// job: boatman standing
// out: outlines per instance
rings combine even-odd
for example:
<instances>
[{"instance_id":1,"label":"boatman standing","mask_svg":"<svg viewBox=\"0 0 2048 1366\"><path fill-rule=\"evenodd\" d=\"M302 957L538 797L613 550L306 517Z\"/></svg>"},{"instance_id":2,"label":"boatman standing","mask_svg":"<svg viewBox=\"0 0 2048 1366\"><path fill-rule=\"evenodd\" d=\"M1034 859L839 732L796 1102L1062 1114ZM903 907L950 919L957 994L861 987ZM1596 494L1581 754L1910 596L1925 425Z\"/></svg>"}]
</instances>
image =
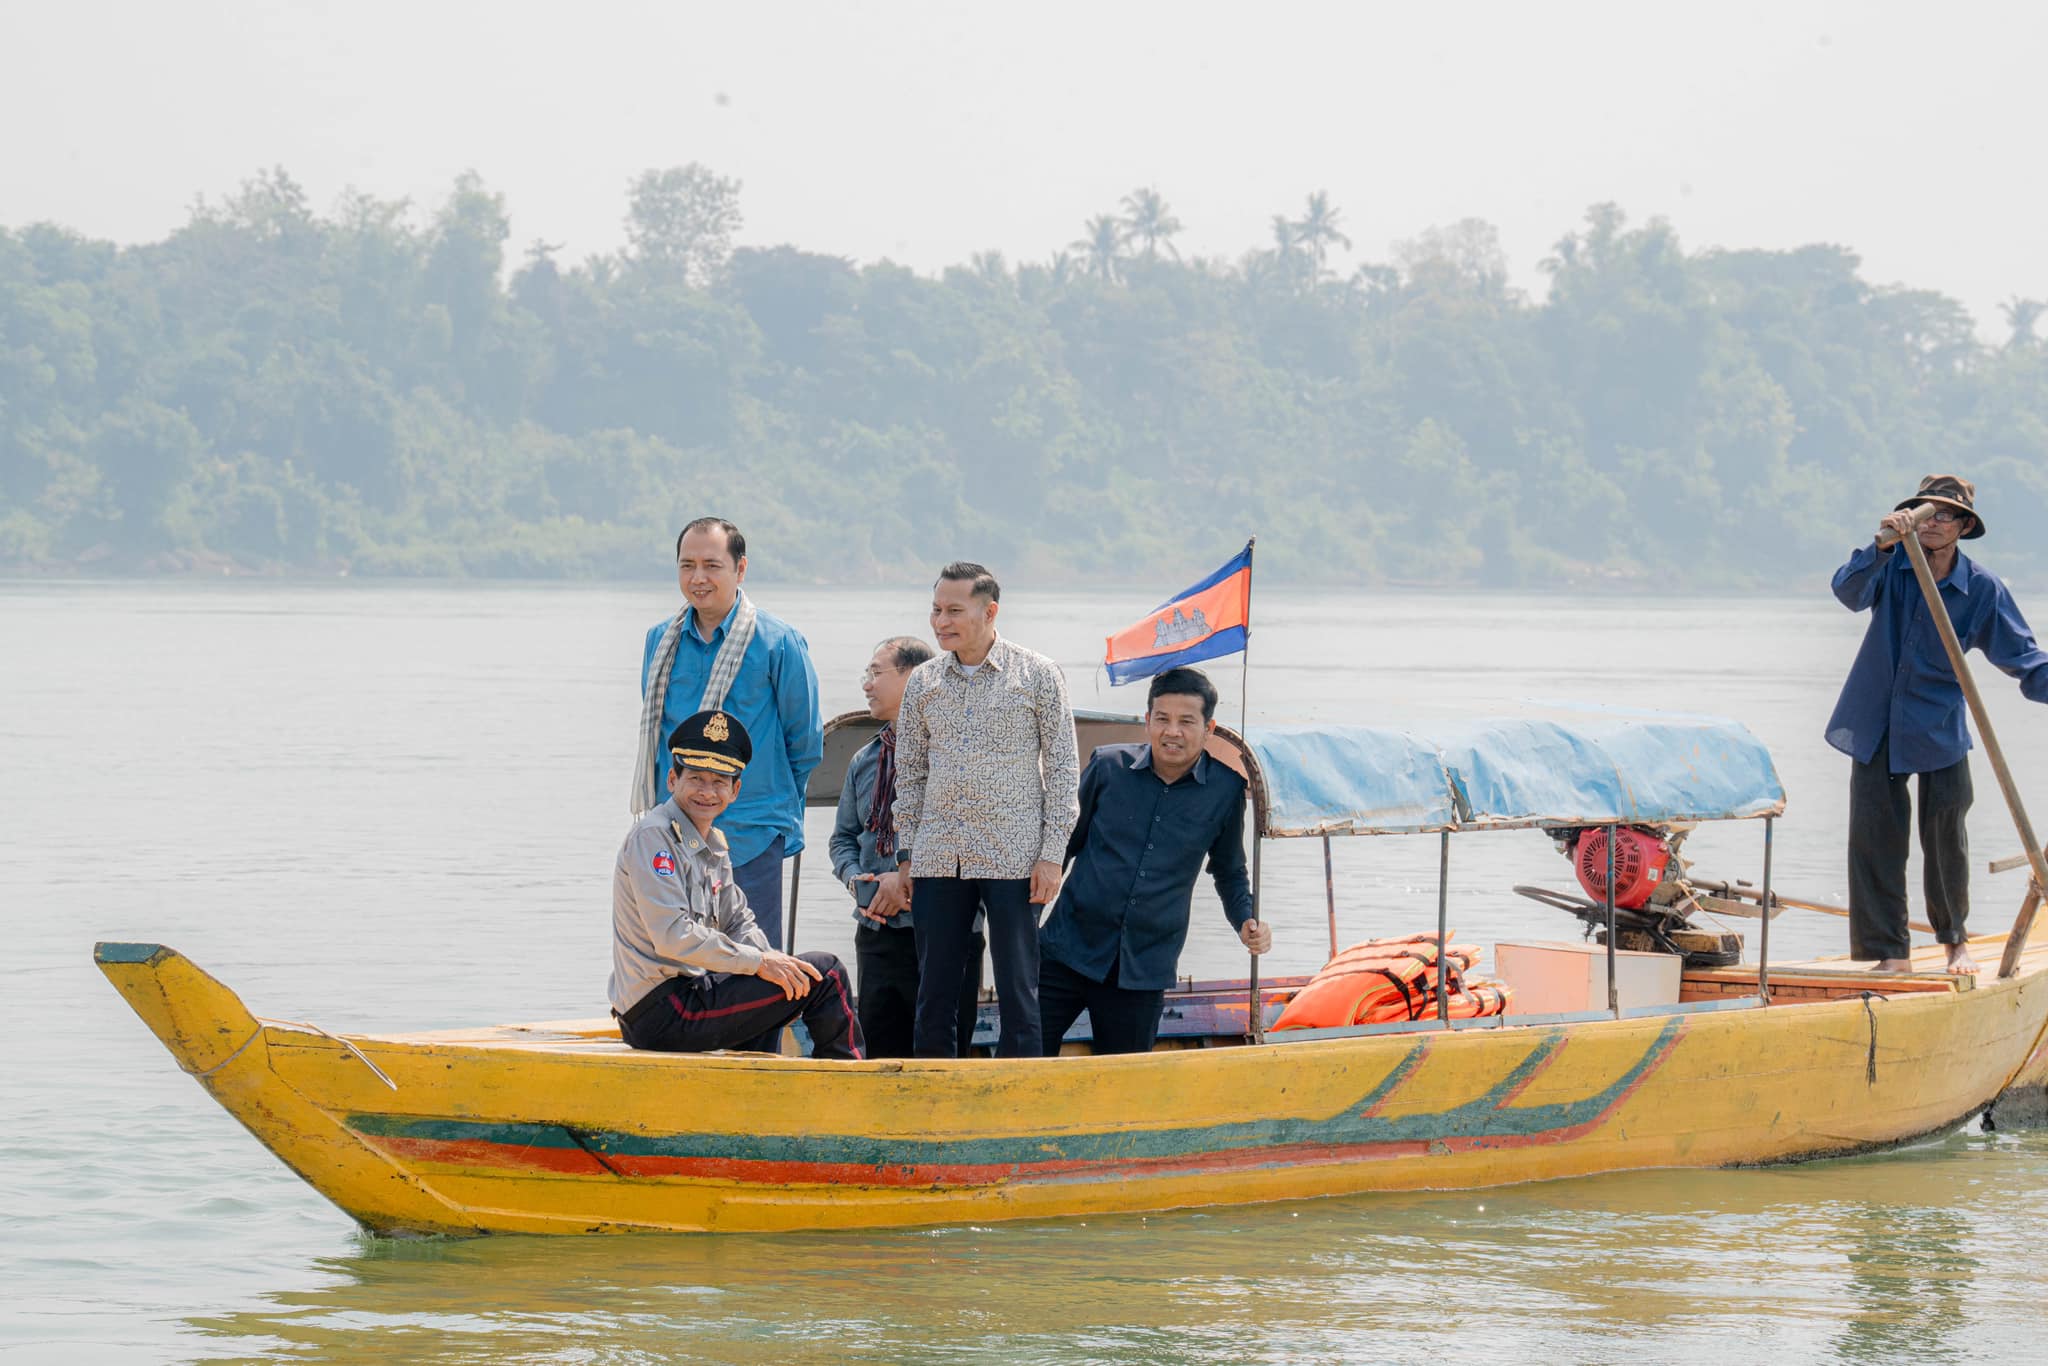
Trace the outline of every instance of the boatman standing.
<instances>
[{"instance_id":1,"label":"boatman standing","mask_svg":"<svg viewBox=\"0 0 2048 1366\"><path fill-rule=\"evenodd\" d=\"M745 793L718 822L729 842L736 878L770 947L783 945L783 861L803 848L804 795L809 775L823 756L818 682L803 636L783 621L757 609L742 587L748 567L745 538L731 522L706 516L687 524L677 542L677 575L685 606L669 621L651 628L644 641L642 677L643 704L631 810L636 817L664 800L661 778L667 767L661 744L683 718L701 710L720 710L742 723L761 751L749 771Z\"/></svg>"},{"instance_id":2,"label":"boatman standing","mask_svg":"<svg viewBox=\"0 0 2048 1366\"><path fill-rule=\"evenodd\" d=\"M1066 1030L1087 1010L1096 1054L1146 1052L1155 1041L1165 991L1172 986L1190 922L1193 888L1205 858L1227 919L1251 953L1270 951L1272 932L1254 919L1243 834L1246 781L1204 752L1215 726L1216 688L1200 670L1180 666L1154 676L1148 692L1145 744L1106 745L1096 749L1079 782L1079 818L1066 850L1073 867L1041 932L1040 1006L1044 1054L1056 1057Z\"/></svg>"},{"instance_id":3,"label":"boatman standing","mask_svg":"<svg viewBox=\"0 0 2048 1366\"><path fill-rule=\"evenodd\" d=\"M1833 592L1850 611L1871 611L1872 620L1828 726L1827 742L1852 757L1849 852L1851 958L1877 961L1879 971L1910 970L1906 870L1913 823L1908 781L1919 774L1919 833L1927 910L1953 974L1978 971L1967 946L1968 854L1965 818L1972 801L1964 697L1905 551L1872 544L1857 549L1833 577ZM1928 503L1937 509L1916 531L1959 642L1965 650L1977 648L1999 669L2018 680L2024 697L2048 703L2048 661L2003 583L1959 551L1958 541L1984 535L1971 483L1954 475L1931 475L1880 524L1898 535L1915 534L1911 510Z\"/></svg>"},{"instance_id":4,"label":"boatman standing","mask_svg":"<svg viewBox=\"0 0 2048 1366\"><path fill-rule=\"evenodd\" d=\"M746 1047L801 1016L811 1035L814 1058L860 1059L863 1046L844 967L834 955L815 951L791 957L772 948L757 926L734 875L725 837L714 823L734 802L753 751L749 736L736 717L709 709L686 718L669 737L669 799L641 816L621 847L614 876L614 963L608 993L625 1042L639 1050L695 1052Z\"/></svg>"},{"instance_id":5,"label":"boatman standing","mask_svg":"<svg viewBox=\"0 0 2048 1366\"><path fill-rule=\"evenodd\" d=\"M1057 892L1061 863L1077 814L1077 742L1063 674L1053 661L998 636L999 584L986 568L968 561L946 565L934 586L931 623L941 654L915 668L905 686L897 721L895 818L898 866L912 878L913 929L920 970L913 1050L919 1058L954 1058L958 1053L958 1008L964 965L977 911L984 911L1000 1011L999 1057L1038 1057L1041 1051L1038 1002L1038 914Z\"/></svg>"}]
</instances>

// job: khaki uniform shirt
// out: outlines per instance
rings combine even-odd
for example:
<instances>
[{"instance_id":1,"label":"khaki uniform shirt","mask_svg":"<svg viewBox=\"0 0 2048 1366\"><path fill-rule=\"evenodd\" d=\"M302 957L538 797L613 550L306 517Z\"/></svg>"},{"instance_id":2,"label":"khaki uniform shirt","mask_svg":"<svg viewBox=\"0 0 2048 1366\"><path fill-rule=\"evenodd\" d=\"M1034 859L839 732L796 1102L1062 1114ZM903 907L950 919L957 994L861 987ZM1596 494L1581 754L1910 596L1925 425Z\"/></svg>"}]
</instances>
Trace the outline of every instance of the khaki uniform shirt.
<instances>
[{"instance_id":1,"label":"khaki uniform shirt","mask_svg":"<svg viewBox=\"0 0 2048 1366\"><path fill-rule=\"evenodd\" d=\"M1078 814L1077 742L1063 675L1052 660L998 637L981 667L969 674L950 651L918 666L907 680L898 719L895 815L899 857L909 853L912 877L1025 878L1037 860L1061 864Z\"/></svg>"},{"instance_id":2,"label":"khaki uniform shirt","mask_svg":"<svg viewBox=\"0 0 2048 1366\"><path fill-rule=\"evenodd\" d=\"M614 962L609 987L610 1005L622 1014L669 978L718 972L753 973L768 946L734 880L724 834L714 829L710 842L701 837L673 798L642 815L620 849L614 876Z\"/></svg>"}]
</instances>

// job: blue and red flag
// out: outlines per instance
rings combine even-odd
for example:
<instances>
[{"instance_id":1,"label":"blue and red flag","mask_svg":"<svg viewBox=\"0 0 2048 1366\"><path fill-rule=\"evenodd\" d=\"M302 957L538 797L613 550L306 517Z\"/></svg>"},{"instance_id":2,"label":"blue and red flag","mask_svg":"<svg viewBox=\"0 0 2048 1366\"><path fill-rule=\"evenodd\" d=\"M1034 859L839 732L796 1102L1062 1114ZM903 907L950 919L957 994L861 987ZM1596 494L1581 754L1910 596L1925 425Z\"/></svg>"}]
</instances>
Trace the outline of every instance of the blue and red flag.
<instances>
[{"instance_id":1,"label":"blue and red flag","mask_svg":"<svg viewBox=\"0 0 2048 1366\"><path fill-rule=\"evenodd\" d=\"M1112 686L1147 678L1174 667L1245 650L1248 638L1253 542L1237 555L1196 584L1175 595L1144 618L1106 639L1105 666Z\"/></svg>"}]
</instances>

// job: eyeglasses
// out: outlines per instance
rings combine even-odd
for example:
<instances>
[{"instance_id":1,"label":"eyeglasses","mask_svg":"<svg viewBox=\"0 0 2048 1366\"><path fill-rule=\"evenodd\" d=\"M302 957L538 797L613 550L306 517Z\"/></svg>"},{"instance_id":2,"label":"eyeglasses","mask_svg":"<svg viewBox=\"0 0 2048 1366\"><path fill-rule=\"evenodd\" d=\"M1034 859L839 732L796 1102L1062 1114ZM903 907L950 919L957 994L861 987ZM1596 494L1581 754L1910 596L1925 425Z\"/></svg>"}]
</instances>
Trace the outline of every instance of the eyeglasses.
<instances>
[{"instance_id":1,"label":"eyeglasses","mask_svg":"<svg viewBox=\"0 0 2048 1366\"><path fill-rule=\"evenodd\" d=\"M1968 515L1949 508L1943 507L1937 509L1928 520L1944 524L1957 522L1965 519Z\"/></svg>"},{"instance_id":2,"label":"eyeglasses","mask_svg":"<svg viewBox=\"0 0 2048 1366\"><path fill-rule=\"evenodd\" d=\"M871 665L860 675L860 682L864 685L878 680L885 675L899 674L905 671L900 668L891 668L879 671Z\"/></svg>"}]
</instances>

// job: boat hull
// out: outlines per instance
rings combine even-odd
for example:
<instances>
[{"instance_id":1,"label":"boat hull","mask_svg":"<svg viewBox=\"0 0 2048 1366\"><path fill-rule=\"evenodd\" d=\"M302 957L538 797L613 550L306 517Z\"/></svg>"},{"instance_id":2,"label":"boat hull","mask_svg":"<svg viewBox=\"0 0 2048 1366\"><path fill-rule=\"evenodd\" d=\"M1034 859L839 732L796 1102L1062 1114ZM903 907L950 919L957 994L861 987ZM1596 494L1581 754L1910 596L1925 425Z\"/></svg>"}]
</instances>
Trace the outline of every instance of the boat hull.
<instances>
[{"instance_id":1,"label":"boat hull","mask_svg":"<svg viewBox=\"0 0 2048 1366\"><path fill-rule=\"evenodd\" d=\"M1874 1150L1954 1126L1991 1102L2033 1056L2048 1022L2048 986L2039 972L1975 987L1761 1008L1719 1008L1633 1018L1313 1039L1102 1058L839 1063L762 1056L638 1054L602 1037L496 1031L491 1039L334 1037L307 1027L255 1021L232 993L169 948L103 944L99 964L189 1072L280 1158L348 1213L377 1232L781 1231L1077 1216L1391 1191L1467 1189L1634 1169L1768 1163Z\"/></svg>"}]
</instances>

